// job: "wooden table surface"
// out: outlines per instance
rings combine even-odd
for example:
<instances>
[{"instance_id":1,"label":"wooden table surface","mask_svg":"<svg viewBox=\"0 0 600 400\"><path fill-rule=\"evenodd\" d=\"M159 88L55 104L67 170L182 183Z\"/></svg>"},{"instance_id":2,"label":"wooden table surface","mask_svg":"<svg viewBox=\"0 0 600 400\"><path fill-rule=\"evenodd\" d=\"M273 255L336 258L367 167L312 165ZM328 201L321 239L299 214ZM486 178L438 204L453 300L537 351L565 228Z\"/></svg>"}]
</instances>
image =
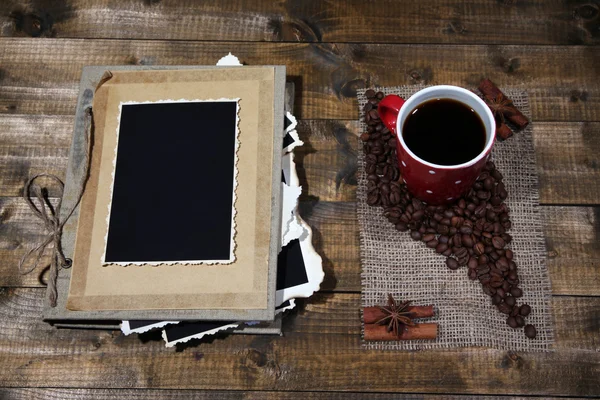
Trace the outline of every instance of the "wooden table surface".
<instances>
[{"instance_id":1,"label":"wooden table surface","mask_svg":"<svg viewBox=\"0 0 600 400\"><path fill-rule=\"evenodd\" d=\"M5 0L0 3L0 388L0 399L71 399L254 398L361 399L368 394L378 399L517 395L585 397L600 395L600 111L600 1L560 0L267 1L73 0ZM119 331L57 330L40 320L45 288L38 274L20 276L16 266L23 253L41 239L41 227L20 197L27 178L43 171L64 177L71 137L79 78L84 65L212 65L230 50L248 65L284 64L296 86L296 113L304 146L296 154L303 189L301 213L315 231L315 246L323 257L326 276L321 293L301 304L284 322L284 337L234 336L168 350L158 335L124 337ZM371 352L361 348L359 310L361 285L355 205L356 196L357 110L356 89L373 85L446 84L474 87L482 77L489 77L501 87L523 87L530 93L541 200L552 286L556 336L555 351L548 353L523 353L482 348L413 352Z\"/></svg>"}]
</instances>

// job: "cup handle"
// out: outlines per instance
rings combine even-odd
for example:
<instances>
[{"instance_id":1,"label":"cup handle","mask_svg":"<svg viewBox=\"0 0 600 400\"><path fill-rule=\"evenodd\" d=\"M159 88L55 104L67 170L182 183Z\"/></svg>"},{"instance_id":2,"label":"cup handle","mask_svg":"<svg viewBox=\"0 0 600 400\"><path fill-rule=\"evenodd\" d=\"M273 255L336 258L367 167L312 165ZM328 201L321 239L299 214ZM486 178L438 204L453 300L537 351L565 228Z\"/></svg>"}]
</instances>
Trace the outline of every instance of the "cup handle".
<instances>
[{"instance_id":1,"label":"cup handle","mask_svg":"<svg viewBox=\"0 0 600 400\"><path fill-rule=\"evenodd\" d=\"M401 108L406 101L400 97L396 95L388 95L381 100L378 106L378 113L381 120L384 124L391 132L395 136L397 136L396 127L399 112Z\"/></svg>"}]
</instances>

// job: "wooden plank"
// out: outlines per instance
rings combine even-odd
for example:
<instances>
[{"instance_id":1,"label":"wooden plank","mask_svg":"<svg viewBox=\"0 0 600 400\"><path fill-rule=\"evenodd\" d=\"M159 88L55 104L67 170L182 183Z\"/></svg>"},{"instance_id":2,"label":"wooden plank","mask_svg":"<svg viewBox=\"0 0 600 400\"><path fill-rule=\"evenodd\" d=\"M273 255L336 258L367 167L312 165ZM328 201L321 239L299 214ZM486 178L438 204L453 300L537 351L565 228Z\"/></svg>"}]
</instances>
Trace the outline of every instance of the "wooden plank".
<instances>
[{"instance_id":1,"label":"wooden plank","mask_svg":"<svg viewBox=\"0 0 600 400\"><path fill-rule=\"evenodd\" d=\"M366 393L332 392L310 392L230 391L173 390L147 389L71 389L29 388L0 388L0 398L8 400L81 400L85 399L106 400L120 399L143 400L253 400L286 400L302 398L308 400L361 400L365 398ZM468 395L459 395L402 394L398 393L389 394L369 392L368 398L372 400L452 400L467 399L473 397ZM487 400L523 400L529 399L533 397L477 396L476 399ZM572 397L560 397L561 400L576 399ZM543 397L547 399L560 399L556 397Z\"/></svg>"},{"instance_id":2,"label":"wooden plank","mask_svg":"<svg viewBox=\"0 0 600 400\"><path fill-rule=\"evenodd\" d=\"M149 64L153 65L202 64L212 65L231 50L247 65L282 64L287 65L287 74L296 84L297 116L302 119L354 119L357 115L356 88L374 85L431 84L441 83L475 87L483 76L488 77L501 86L521 86L530 92L533 120L566 121L600 121L600 83L597 79L600 54L596 47L527 46L401 45L351 44L330 43L320 44L221 42L217 43L120 40L38 40L5 38L0 41L2 59L0 89L0 112L27 114L73 114L78 81L83 65Z\"/></svg>"},{"instance_id":3,"label":"wooden plank","mask_svg":"<svg viewBox=\"0 0 600 400\"><path fill-rule=\"evenodd\" d=\"M17 0L0 4L0 23L3 27L2 36L17 36L79 38L126 38L137 39L275 41L310 42L358 42L444 43L547 44L598 44L598 7L593 3L546 2L542 0L523 2L491 2L483 0L453 1L426 0L388 4L376 4L359 0L312 1L281 3L258 1L237 1L226 4L216 1L186 2L147 0L143 2L129 0L112 3L107 1L73 0L65 2L33 2Z\"/></svg>"},{"instance_id":4,"label":"wooden plank","mask_svg":"<svg viewBox=\"0 0 600 400\"><path fill-rule=\"evenodd\" d=\"M540 208L545 228L546 242L548 250L547 264L552 282L552 290L554 294L571 295L600 295L600 208L543 206ZM361 286L360 279L360 262L358 228L355 202L324 202L302 202L300 212L315 231L315 248L323 257L326 270L326 280L323 288L328 290L359 291Z\"/></svg>"},{"instance_id":5,"label":"wooden plank","mask_svg":"<svg viewBox=\"0 0 600 400\"><path fill-rule=\"evenodd\" d=\"M560 124L538 123L534 127L534 139L540 182L540 196L541 202L549 204L598 204L600 197L600 124L594 123Z\"/></svg>"},{"instance_id":6,"label":"wooden plank","mask_svg":"<svg viewBox=\"0 0 600 400\"><path fill-rule=\"evenodd\" d=\"M543 204L597 204L600 197L600 149L600 123L556 123L536 122L534 126L534 137L540 181L540 197ZM73 116L49 116L0 114L0 196L20 196L25 183L29 177L41 172L48 172L64 178L73 126ZM300 178L305 189L302 199L307 200L316 197L323 201L355 201L356 154L358 150L358 125L356 121L300 120L297 131L306 145L296 149L296 160ZM58 195L57 191L50 191L51 195Z\"/></svg>"},{"instance_id":7,"label":"wooden plank","mask_svg":"<svg viewBox=\"0 0 600 400\"><path fill-rule=\"evenodd\" d=\"M547 263L552 281L553 293L563 295L600 295L600 208L580 207L564 207L542 206L541 211L545 227L547 251ZM356 206L354 202L326 202L314 200L300 203L300 213L313 229L313 244L322 257L325 271L325 279L321 287L325 290L360 292L361 288L358 227L356 217ZM0 286L10 287L29 286L40 287L40 276L48 262L42 262L35 273L23 276L18 273L17 268L18 263L23 254L43 239L43 226L32 214L23 200L19 198L0 198Z\"/></svg>"},{"instance_id":8,"label":"wooden plank","mask_svg":"<svg viewBox=\"0 0 600 400\"><path fill-rule=\"evenodd\" d=\"M354 121L300 121L299 132L306 145L297 150L296 161L305 192L302 197L302 213L315 230L315 244L324 257L326 273L325 289L360 290L360 272L358 250L358 233L355 216L355 170L358 132ZM5 196L19 196L28 177L36 173L46 171L62 176L66 165L72 127L72 116L60 116L0 115L0 193ZM549 203L563 201L554 199L554 193L565 193L564 186L573 193L574 202L583 202L581 193L585 193L587 202L599 198L596 169L585 168L586 162L591 166L599 153L598 134L588 134L600 130L600 124L536 123L534 133L541 179L542 202ZM565 208L558 209L546 208L547 241L550 253L549 266L556 294L598 294L599 264L597 209L591 208ZM0 200L0 286L36 286L40 284L36 274L23 277L17 273L16 266L23 253L41 240L40 226L22 199L6 197ZM563 152L555 150L555 142L564 143L562 134L569 138ZM570 175L571 179L559 178Z\"/></svg>"},{"instance_id":9,"label":"wooden plank","mask_svg":"<svg viewBox=\"0 0 600 400\"><path fill-rule=\"evenodd\" d=\"M45 172L56 175L63 179L67 165L73 126L73 116L12 115L0 115L0 196L21 196L27 180L34 175ZM56 196L59 192L52 190L50 194Z\"/></svg>"},{"instance_id":10,"label":"wooden plank","mask_svg":"<svg viewBox=\"0 0 600 400\"><path fill-rule=\"evenodd\" d=\"M545 204L599 204L600 192L600 123L575 123L535 122L533 132L540 183L540 203ZM359 146L357 138L360 134L357 121L334 121L311 120L299 122L298 131L301 138L307 145L297 149L297 162L301 167L301 179L308 187L302 198L317 197L323 201L354 201L356 180L354 176L356 169L356 156Z\"/></svg>"},{"instance_id":11,"label":"wooden plank","mask_svg":"<svg viewBox=\"0 0 600 400\"><path fill-rule=\"evenodd\" d=\"M3 333L0 339L0 363L12 367L0 369L0 387L133 388L263 390L350 391L422 393L508 394L590 396L600 393L600 353L598 349L598 321L600 317L600 299L583 297L560 297L553 300L557 339L554 353L521 353L478 348L441 351L409 352L366 351L360 347L359 294L338 294L315 297L286 319L284 337L265 337L234 335L216 338L209 343L192 343L180 348L178 352L165 348L158 335L150 335L141 340L135 336L125 337L119 332L75 330L57 330L40 321L42 289L9 289L0 294L0 327Z\"/></svg>"}]
</instances>

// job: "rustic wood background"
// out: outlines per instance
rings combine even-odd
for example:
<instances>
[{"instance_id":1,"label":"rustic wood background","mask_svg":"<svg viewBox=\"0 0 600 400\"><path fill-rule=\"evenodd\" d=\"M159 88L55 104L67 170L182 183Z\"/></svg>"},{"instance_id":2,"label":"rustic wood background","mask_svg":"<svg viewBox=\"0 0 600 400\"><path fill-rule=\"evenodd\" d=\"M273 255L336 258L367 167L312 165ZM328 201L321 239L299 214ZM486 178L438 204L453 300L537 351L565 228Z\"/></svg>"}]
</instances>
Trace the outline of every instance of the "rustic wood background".
<instances>
[{"instance_id":1,"label":"rustic wood background","mask_svg":"<svg viewBox=\"0 0 600 400\"><path fill-rule=\"evenodd\" d=\"M163 399L287 399L299 396L308 399L362 399L367 393L377 399L408 398L432 399L507 395L592 397L600 395L600 81L600 0L554 0L272 1L250 0L214 1L172 0L1 0L0 5L0 383L0 399ZM324 258L327 277L321 293L304 303L285 320L283 337L230 336L167 350L158 335L124 337L120 332L54 329L40 320L44 286L39 274L20 276L16 268L20 256L40 238L41 227L19 196L29 175L44 171L64 176L71 136L80 70L85 65L126 64L150 65L213 64L230 50L248 64L285 64L296 87L296 114L301 118L299 132L306 145L298 151L297 162L304 189L300 211L315 231L315 246ZM515 86L528 89L535 126L534 133L556 326L556 351L549 353L518 353L481 348L416 352L374 352L361 349L359 313L360 271L355 207L357 134L356 89L372 85L439 84L474 86L485 75L501 86Z\"/></svg>"}]
</instances>

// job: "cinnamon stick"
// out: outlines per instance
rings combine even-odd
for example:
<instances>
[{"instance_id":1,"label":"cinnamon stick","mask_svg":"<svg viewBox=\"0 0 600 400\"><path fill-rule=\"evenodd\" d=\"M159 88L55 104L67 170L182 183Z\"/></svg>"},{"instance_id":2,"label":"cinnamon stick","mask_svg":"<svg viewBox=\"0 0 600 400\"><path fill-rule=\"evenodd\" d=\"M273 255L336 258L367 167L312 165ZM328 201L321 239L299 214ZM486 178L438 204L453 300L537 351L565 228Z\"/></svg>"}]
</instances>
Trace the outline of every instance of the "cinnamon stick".
<instances>
[{"instance_id":1,"label":"cinnamon stick","mask_svg":"<svg viewBox=\"0 0 600 400\"><path fill-rule=\"evenodd\" d=\"M504 107L502 113L506 119L507 119L520 129L524 128L528 125L529 121L512 103L506 96L493 82L488 79L484 79L480 82L479 89L488 101L488 103L496 103L501 102L506 99L510 101L510 103Z\"/></svg>"},{"instance_id":2,"label":"cinnamon stick","mask_svg":"<svg viewBox=\"0 0 600 400\"><path fill-rule=\"evenodd\" d=\"M365 324L373 324L377 322L386 316L378 307L364 307L363 310L363 319ZM408 307L407 311L413 313L410 319L432 317L434 313L433 305L429 305L427 306L414 306Z\"/></svg>"},{"instance_id":3,"label":"cinnamon stick","mask_svg":"<svg viewBox=\"0 0 600 400\"><path fill-rule=\"evenodd\" d=\"M512 136L513 134L512 130L505 124L503 123L499 123L501 124L497 124L496 131L497 136L501 138L503 140L505 140Z\"/></svg>"},{"instance_id":4,"label":"cinnamon stick","mask_svg":"<svg viewBox=\"0 0 600 400\"><path fill-rule=\"evenodd\" d=\"M407 340L422 339L431 340L437 338L438 324L434 323L424 323L422 324L416 324L413 326L406 326L403 331L400 337L396 336L393 332L387 332L387 325L367 324L364 325L364 339L370 341L386 341Z\"/></svg>"}]
</instances>

